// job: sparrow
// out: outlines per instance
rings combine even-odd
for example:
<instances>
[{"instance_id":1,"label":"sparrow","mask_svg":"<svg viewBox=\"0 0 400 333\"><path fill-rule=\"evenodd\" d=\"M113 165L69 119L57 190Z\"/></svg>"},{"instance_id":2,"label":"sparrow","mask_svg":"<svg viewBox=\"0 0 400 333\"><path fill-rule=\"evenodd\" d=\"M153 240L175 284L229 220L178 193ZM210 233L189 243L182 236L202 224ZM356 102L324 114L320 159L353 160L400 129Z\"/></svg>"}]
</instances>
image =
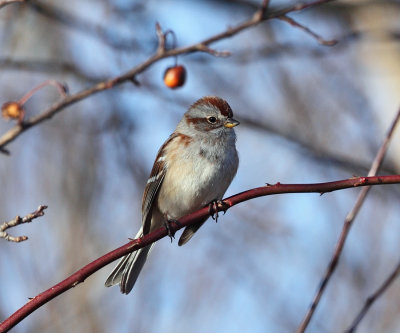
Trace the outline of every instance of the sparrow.
<instances>
[{"instance_id":1,"label":"sparrow","mask_svg":"<svg viewBox=\"0 0 400 333\"><path fill-rule=\"evenodd\" d=\"M186 215L206 206L220 201L237 172L239 161L236 145L236 135L233 128L240 123L233 118L232 109L224 99L214 96L206 96L192 104L178 124L175 130L164 143L159 150L145 188L142 201L142 226L134 238L139 238L163 226L168 225L168 221L177 220ZM127 294L131 291L154 245L154 243L122 257L105 282L107 287L119 284L121 293ZM179 240L178 245L183 245L188 242L208 218L186 227Z\"/></svg>"}]
</instances>

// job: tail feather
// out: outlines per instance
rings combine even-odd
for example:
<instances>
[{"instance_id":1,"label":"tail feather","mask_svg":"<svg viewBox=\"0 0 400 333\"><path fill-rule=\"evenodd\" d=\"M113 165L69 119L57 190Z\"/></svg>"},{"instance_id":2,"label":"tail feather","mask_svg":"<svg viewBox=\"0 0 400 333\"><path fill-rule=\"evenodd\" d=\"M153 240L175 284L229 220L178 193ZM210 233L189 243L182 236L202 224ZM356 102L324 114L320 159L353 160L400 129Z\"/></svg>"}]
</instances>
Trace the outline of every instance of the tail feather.
<instances>
[{"instance_id":1,"label":"tail feather","mask_svg":"<svg viewBox=\"0 0 400 333\"><path fill-rule=\"evenodd\" d=\"M145 263L150 252L154 245L154 243L143 248L124 256L118 263L108 277L105 283L106 288L119 284L121 293L128 294L132 289ZM178 245L181 246L188 242L199 228L203 225L207 218L191 226L186 227L179 240ZM143 236L143 230L141 228L135 237L135 239Z\"/></svg>"},{"instance_id":2,"label":"tail feather","mask_svg":"<svg viewBox=\"0 0 400 333\"><path fill-rule=\"evenodd\" d=\"M179 240L178 245L181 246L187 243L194 235L197 231L204 223L207 219L208 217L203 221L201 221L197 223L190 226L187 226L183 232Z\"/></svg>"},{"instance_id":3,"label":"tail feather","mask_svg":"<svg viewBox=\"0 0 400 333\"><path fill-rule=\"evenodd\" d=\"M113 270L110 274L105 283L105 286L108 287L118 284L120 285L120 289L122 293L127 294L131 291L142 269L153 246L152 244L129 254L125 256L121 259ZM142 228L135 237L138 238L142 236Z\"/></svg>"}]
</instances>

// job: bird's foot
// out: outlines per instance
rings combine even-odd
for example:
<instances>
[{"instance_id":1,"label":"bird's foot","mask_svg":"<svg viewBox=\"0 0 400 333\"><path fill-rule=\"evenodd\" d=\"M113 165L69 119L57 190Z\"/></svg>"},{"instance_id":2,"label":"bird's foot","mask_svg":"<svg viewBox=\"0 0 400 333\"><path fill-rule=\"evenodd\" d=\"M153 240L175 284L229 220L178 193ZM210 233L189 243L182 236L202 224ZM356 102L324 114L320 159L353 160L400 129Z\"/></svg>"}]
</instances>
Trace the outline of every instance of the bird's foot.
<instances>
[{"instance_id":1,"label":"bird's foot","mask_svg":"<svg viewBox=\"0 0 400 333\"><path fill-rule=\"evenodd\" d=\"M167 219L169 218L165 217L164 222L164 226L167 231L169 238L170 236L171 244L175 236L175 230L173 230L172 231L170 223L175 223L179 225L180 225L180 222L176 220L172 219Z\"/></svg>"},{"instance_id":2,"label":"bird's foot","mask_svg":"<svg viewBox=\"0 0 400 333\"><path fill-rule=\"evenodd\" d=\"M221 200L213 200L209 205L209 213L213 220L214 219L217 223L218 221L219 213L218 215L219 210L218 209L222 210L225 215L226 210L231 206L225 202Z\"/></svg>"}]
</instances>

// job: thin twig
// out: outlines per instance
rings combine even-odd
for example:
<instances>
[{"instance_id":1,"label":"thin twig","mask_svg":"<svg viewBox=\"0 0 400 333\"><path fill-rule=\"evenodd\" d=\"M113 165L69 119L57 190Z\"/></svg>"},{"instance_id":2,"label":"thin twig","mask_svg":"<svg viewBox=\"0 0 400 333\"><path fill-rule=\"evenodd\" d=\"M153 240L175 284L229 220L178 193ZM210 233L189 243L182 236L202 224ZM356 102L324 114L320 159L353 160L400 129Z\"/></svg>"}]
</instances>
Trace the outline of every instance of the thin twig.
<instances>
[{"instance_id":1,"label":"thin twig","mask_svg":"<svg viewBox=\"0 0 400 333\"><path fill-rule=\"evenodd\" d=\"M268 1L264 0L261 6L250 19L211 37L197 43L184 47L167 50L164 47L162 51L160 45L165 36L157 29L157 34L159 38L159 45L156 52L146 60L132 69L121 75L99 83L91 87L72 95L67 96L62 100L57 102L38 115L24 121L23 125L16 125L10 129L0 137L0 152L4 152L7 145L28 129L45 121L48 120L56 114L70 105L78 102L90 96L105 90L110 89L123 83L131 81L136 82L137 76L143 72L159 60L169 57L173 57L183 54L189 54L195 52L205 52L215 56L225 56L229 54L225 51L217 51L210 48L209 45L221 40L229 38L251 27L256 26L262 22L271 19L278 18L289 13L324 4L336 0L318 0L307 3L301 3L273 12L266 12Z\"/></svg>"},{"instance_id":2,"label":"thin twig","mask_svg":"<svg viewBox=\"0 0 400 333\"><path fill-rule=\"evenodd\" d=\"M4 238L5 240L15 242L19 242L27 240L29 238L26 236L16 236L18 237L11 236L5 231L9 228L11 228L24 223L28 223L37 218L44 215L44 210L48 207L44 205L40 205L35 211L23 217L17 216L13 219L7 222L3 222L0 226L0 238Z\"/></svg>"},{"instance_id":3,"label":"thin twig","mask_svg":"<svg viewBox=\"0 0 400 333\"><path fill-rule=\"evenodd\" d=\"M49 79L45 81L36 86L26 93L18 102L21 105L25 104L36 92L44 87L51 85L55 87L59 93L62 98L64 98L67 96L68 88L65 84L62 84L55 80Z\"/></svg>"},{"instance_id":4,"label":"thin twig","mask_svg":"<svg viewBox=\"0 0 400 333\"><path fill-rule=\"evenodd\" d=\"M358 325L364 317L372 305L387 289L395 280L399 275L400 273L400 261L392 272L378 289L371 295L367 298L362 309L360 311L354 320L352 324L349 329L344 332L346 333L354 333L356 330Z\"/></svg>"},{"instance_id":5,"label":"thin twig","mask_svg":"<svg viewBox=\"0 0 400 333\"><path fill-rule=\"evenodd\" d=\"M180 229L204 220L209 214L209 205L180 219L176 222L171 221L169 227L169 231L164 226L138 239L129 242L123 246L115 250L108 253L85 266L61 282L36 296L0 324L0 333L3 333L8 331L37 309L59 295L81 283L88 277L106 265L129 253L144 247L168 235L168 232L174 233ZM325 193L343 189L361 186L392 184L400 184L400 175L394 175L390 176L362 177L324 183L306 184L284 184L278 183L274 185L267 185L249 190L232 196L223 200L224 205L217 205L217 211L225 211L229 208L245 201L259 197L277 194L290 193Z\"/></svg>"},{"instance_id":6,"label":"thin twig","mask_svg":"<svg viewBox=\"0 0 400 333\"><path fill-rule=\"evenodd\" d=\"M316 33L307 27L299 23L292 18L289 17L285 15L282 16L277 19L279 19L290 24L291 25L300 29L314 38L322 45L327 46L333 46L337 44L339 42L336 40L326 40Z\"/></svg>"},{"instance_id":7,"label":"thin twig","mask_svg":"<svg viewBox=\"0 0 400 333\"><path fill-rule=\"evenodd\" d=\"M361 207L370 188L368 185L361 190L353 207L346 217L338 240L335 249L328 266L317 291L311 304L296 333L301 333L305 331L317 307L326 287L336 268L346 240L353 222ZM370 170L367 176L372 176L376 175L382 162L395 129L400 119L400 109L399 109L386 135L385 139L378 152L373 162Z\"/></svg>"}]
</instances>

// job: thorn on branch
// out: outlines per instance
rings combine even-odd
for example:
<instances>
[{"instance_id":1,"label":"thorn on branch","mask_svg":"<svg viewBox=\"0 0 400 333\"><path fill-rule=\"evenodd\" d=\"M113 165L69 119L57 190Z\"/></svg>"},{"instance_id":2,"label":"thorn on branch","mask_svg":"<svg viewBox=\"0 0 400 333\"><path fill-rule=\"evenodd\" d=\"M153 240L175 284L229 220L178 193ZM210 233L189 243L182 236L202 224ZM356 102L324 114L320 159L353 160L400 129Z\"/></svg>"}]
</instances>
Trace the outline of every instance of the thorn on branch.
<instances>
[{"instance_id":1,"label":"thorn on branch","mask_svg":"<svg viewBox=\"0 0 400 333\"><path fill-rule=\"evenodd\" d=\"M17 216L13 219L7 222L3 222L0 226L0 238L3 238L8 241L17 242L21 242L26 240L29 238L26 236L21 236L15 237L10 235L5 231L9 228L11 228L24 223L28 223L37 218L44 215L44 211L48 206L44 205L40 205L35 211L23 217Z\"/></svg>"},{"instance_id":2,"label":"thorn on branch","mask_svg":"<svg viewBox=\"0 0 400 333\"><path fill-rule=\"evenodd\" d=\"M319 44L326 46L333 46L337 44L339 42L336 40L326 40L319 35L317 34L307 27L299 23L286 15L281 16L277 18L285 22L286 22L295 27L298 28L311 36L315 39L316 39Z\"/></svg>"}]
</instances>

